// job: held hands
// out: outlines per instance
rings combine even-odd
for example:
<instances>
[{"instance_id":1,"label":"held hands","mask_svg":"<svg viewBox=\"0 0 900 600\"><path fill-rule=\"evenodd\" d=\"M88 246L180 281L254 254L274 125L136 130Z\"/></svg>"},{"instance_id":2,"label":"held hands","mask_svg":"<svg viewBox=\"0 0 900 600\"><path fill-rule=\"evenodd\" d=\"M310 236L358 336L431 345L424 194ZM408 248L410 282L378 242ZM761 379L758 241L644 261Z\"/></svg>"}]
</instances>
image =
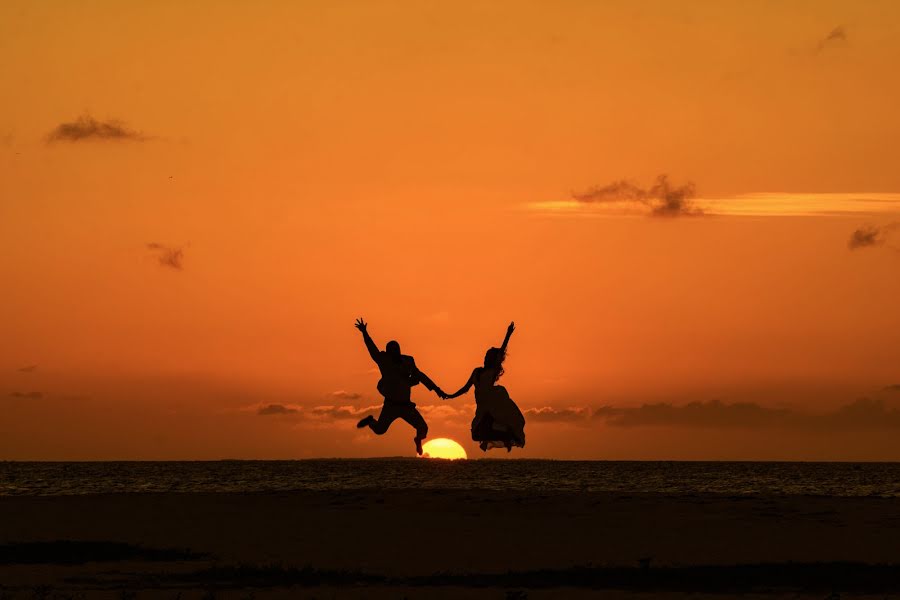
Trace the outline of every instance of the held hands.
<instances>
[{"instance_id":1,"label":"held hands","mask_svg":"<svg viewBox=\"0 0 900 600\"><path fill-rule=\"evenodd\" d=\"M362 318L358 318L355 323L355 327L361 331L362 332L366 332L367 326L367 325Z\"/></svg>"},{"instance_id":2,"label":"held hands","mask_svg":"<svg viewBox=\"0 0 900 600\"><path fill-rule=\"evenodd\" d=\"M442 399L446 400L452 397L445 392L440 388L438 387L434 390L436 394L436 395Z\"/></svg>"}]
</instances>

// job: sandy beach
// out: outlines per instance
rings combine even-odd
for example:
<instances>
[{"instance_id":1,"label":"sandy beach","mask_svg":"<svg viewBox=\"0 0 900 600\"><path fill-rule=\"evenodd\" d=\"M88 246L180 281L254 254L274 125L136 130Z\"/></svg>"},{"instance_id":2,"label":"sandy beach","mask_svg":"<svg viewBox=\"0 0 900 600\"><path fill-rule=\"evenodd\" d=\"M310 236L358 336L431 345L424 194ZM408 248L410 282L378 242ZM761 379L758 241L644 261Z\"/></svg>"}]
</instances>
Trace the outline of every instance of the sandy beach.
<instances>
[{"instance_id":1,"label":"sandy beach","mask_svg":"<svg viewBox=\"0 0 900 600\"><path fill-rule=\"evenodd\" d=\"M565 588L567 596L654 597L704 592L725 597L733 593L822 597L834 590L883 596L900 592L900 569L889 565L900 563L900 513L897 500L874 498L784 497L586 493L541 494L425 490L214 494L135 494L0 498L0 581L6 596L31 597L44 591L102 597L127 591L150 597L216 593L224 597L292 595L296 597L549 597Z\"/></svg>"}]
</instances>

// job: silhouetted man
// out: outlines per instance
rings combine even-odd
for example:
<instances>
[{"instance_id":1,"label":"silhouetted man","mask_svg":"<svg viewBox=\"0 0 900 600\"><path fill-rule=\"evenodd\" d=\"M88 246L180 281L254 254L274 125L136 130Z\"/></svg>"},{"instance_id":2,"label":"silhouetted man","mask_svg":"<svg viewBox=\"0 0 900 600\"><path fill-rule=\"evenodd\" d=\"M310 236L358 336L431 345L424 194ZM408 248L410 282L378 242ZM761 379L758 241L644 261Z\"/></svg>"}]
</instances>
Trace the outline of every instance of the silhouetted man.
<instances>
[{"instance_id":1,"label":"silhouetted man","mask_svg":"<svg viewBox=\"0 0 900 600\"><path fill-rule=\"evenodd\" d=\"M355 325L362 333L367 348L372 358L378 366L381 374L377 389L384 398L384 405L377 419L370 415L359 421L356 427L361 428L368 426L374 433L381 435L386 432L394 420L401 418L416 429L415 445L417 454L422 455L422 440L427 437L428 426L411 399L411 388L421 382L428 390L433 391L441 398L447 397L445 393L429 378L416 367L413 357L401 354L399 342L393 341L388 342L384 351L380 351L368 333L366 324L360 317Z\"/></svg>"}]
</instances>

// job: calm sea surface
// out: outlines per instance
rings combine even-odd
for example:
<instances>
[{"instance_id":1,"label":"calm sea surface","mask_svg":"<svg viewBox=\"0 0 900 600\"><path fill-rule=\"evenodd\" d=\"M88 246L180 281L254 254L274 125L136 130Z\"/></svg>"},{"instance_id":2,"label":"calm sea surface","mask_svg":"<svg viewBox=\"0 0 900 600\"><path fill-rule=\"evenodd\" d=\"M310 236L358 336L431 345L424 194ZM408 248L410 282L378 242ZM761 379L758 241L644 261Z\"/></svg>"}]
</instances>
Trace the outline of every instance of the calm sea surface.
<instances>
[{"instance_id":1,"label":"calm sea surface","mask_svg":"<svg viewBox=\"0 0 900 600\"><path fill-rule=\"evenodd\" d=\"M551 492L564 491L652 492L672 494L715 493L735 495L757 494L900 497L900 463L632 462L521 460L484 460L451 462L413 459L167 462L0 462L0 495L54 495L149 492L251 492L308 490L391 489L477 489Z\"/></svg>"}]
</instances>

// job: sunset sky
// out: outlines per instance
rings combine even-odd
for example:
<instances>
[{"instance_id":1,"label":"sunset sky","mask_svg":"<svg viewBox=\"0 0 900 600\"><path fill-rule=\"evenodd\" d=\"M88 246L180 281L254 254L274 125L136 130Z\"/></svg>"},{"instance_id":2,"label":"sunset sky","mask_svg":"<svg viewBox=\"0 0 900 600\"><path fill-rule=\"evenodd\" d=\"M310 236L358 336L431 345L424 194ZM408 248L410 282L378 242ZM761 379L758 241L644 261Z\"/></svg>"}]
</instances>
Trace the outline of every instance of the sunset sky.
<instances>
[{"instance_id":1,"label":"sunset sky","mask_svg":"<svg viewBox=\"0 0 900 600\"><path fill-rule=\"evenodd\" d=\"M0 459L193 459L411 455L413 430L399 421L381 438L355 428L356 419L381 401L375 389L378 375L352 322L361 315L379 346L393 339L445 390L455 391L516 320L503 382L528 419L526 457L610 459L765 459L900 460L900 37L900 3L894 1L388 2L165 1L149 2L3 0L0 14ZM473 455L482 454L468 437L474 396L444 402L420 386L413 393L435 436L456 439Z\"/></svg>"}]
</instances>

